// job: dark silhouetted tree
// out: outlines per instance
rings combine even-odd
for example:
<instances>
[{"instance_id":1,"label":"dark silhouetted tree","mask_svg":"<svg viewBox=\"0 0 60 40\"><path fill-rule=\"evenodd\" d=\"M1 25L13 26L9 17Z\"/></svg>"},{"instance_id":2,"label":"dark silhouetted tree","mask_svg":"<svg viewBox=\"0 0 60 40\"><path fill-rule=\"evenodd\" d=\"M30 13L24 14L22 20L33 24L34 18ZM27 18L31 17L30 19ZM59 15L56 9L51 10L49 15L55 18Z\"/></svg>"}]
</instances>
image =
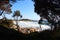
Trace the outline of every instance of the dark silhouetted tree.
<instances>
[{"instance_id":1,"label":"dark silhouetted tree","mask_svg":"<svg viewBox=\"0 0 60 40\"><path fill-rule=\"evenodd\" d=\"M5 14L4 12L6 12L8 14L11 13L12 11L11 11L12 4L10 4L19 0L0 0L0 17L2 14ZM5 15L4 16L5 16ZM4 17L5 18L5 17Z\"/></svg>"},{"instance_id":2,"label":"dark silhouetted tree","mask_svg":"<svg viewBox=\"0 0 60 40\"><path fill-rule=\"evenodd\" d=\"M60 21L60 1L58 0L33 0L35 4L34 3L35 11L38 15L40 15L41 18L44 18L48 20L48 21L51 25L51 31L53 29L53 25L55 30L60 24L59 25ZM39 20L39 22L40 22L40 21ZM42 22L42 21L41 20L41 22Z\"/></svg>"},{"instance_id":3,"label":"dark silhouetted tree","mask_svg":"<svg viewBox=\"0 0 60 40\"><path fill-rule=\"evenodd\" d=\"M12 12L11 9L11 4L4 4L6 5L2 5L1 8L2 12L0 14L1 16L3 14L4 15L4 19L6 19L5 14L6 12L6 14L10 14ZM4 14L4 12L5 12L5 13Z\"/></svg>"}]
</instances>

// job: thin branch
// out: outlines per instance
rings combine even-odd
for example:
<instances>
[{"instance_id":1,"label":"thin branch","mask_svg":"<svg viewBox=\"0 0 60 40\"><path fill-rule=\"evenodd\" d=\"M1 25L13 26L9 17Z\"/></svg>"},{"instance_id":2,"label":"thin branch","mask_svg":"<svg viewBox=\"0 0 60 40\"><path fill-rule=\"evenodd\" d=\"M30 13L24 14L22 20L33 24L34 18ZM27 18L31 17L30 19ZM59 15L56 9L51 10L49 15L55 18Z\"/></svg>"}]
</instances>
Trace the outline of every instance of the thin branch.
<instances>
[{"instance_id":1,"label":"thin branch","mask_svg":"<svg viewBox=\"0 0 60 40\"><path fill-rule=\"evenodd\" d=\"M4 11L5 10L3 10L0 15L2 15Z\"/></svg>"}]
</instances>

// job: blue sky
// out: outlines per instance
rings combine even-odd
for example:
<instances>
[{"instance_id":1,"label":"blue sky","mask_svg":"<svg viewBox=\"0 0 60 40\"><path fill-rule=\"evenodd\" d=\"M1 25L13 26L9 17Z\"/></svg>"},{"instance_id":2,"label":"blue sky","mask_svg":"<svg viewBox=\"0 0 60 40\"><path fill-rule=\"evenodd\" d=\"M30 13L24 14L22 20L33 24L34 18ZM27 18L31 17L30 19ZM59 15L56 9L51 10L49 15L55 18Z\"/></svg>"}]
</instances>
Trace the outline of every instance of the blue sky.
<instances>
[{"instance_id":1,"label":"blue sky","mask_svg":"<svg viewBox=\"0 0 60 40\"><path fill-rule=\"evenodd\" d=\"M34 11L34 2L30 0L25 0L23 1L19 1L14 4L13 3L12 10L12 11L19 10L20 11L22 16L24 17L22 18L26 18L35 20L39 20L39 15L37 15Z\"/></svg>"},{"instance_id":2,"label":"blue sky","mask_svg":"<svg viewBox=\"0 0 60 40\"><path fill-rule=\"evenodd\" d=\"M6 17L9 19L14 19L11 17L13 13L14 11L19 10L20 11L22 16L24 16L22 18L26 19L39 20L39 18L40 20L39 15L37 15L34 11L34 2L30 0L26 0L22 1L17 1L17 2L13 4L12 8L11 8L13 12L12 11L12 14L8 15L10 14L6 14Z\"/></svg>"}]
</instances>

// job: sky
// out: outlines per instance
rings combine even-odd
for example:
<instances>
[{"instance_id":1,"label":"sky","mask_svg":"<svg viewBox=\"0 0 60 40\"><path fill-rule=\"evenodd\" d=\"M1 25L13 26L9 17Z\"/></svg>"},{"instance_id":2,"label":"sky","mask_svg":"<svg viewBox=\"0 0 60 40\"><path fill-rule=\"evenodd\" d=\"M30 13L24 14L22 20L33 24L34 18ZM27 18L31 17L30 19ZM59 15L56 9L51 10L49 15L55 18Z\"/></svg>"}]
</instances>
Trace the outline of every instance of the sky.
<instances>
[{"instance_id":1,"label":"sky","mask_svg":"<svg viewBox=\"0 0 60 40\"><path fill-rule=\"evenodd\" d=\"M12 16L14 12L14 11L19 10L22 16L23 16L22 19L26 19L39 20L40 19L39 15L37 15L34 11L34 2L30 0L26 0L22 1L18 1L12 5L14 6L11 7L12 11L12 14L8 15L10 14L6 14L6 17L9 19L13 19Z\"/></svg>"},{"instance_id":2,"label":"sky","mask_svg":"<svg viewBox=\"0 0 60 40\"><path fill-rule=\"evenodd\" d=\"M25 0L23 1L17 1L16 4L15 2L11 8L12 9L12 13L10 14L5 14L8 19L13 19L12 14L13 16L14 11L19 10L22 16L23 16L22 19L29 19L36 20L40 20L39 14L38 16L37 13L34 12L34 2L31 0ZM0 18L1 18L1 17L0 16ZM26 24L26 23L25 22L25 24ZM28 23L27 22L27 24L28 24Z\"/></svg>"}]
</instances>

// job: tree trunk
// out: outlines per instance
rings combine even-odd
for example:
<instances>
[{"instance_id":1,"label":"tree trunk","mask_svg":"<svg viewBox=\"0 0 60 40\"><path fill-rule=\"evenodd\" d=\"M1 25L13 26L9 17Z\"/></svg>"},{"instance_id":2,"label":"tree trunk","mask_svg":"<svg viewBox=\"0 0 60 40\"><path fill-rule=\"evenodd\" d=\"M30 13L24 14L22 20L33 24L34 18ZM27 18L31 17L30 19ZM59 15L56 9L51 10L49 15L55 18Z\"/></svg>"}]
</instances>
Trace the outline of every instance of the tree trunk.
<instances>
[{"instance_id":1,"label":"tree trunk","mask_svg":"<svg viewBox=\"0 0 60 40\"><path fill-rule=\"evenodd\" d=\"M4 18L5 21L6 19L5 14L3 12Z\"/></svg>"},{"instance_id":2,"label":"tree trunk","mask_svg":"<svg viewBox=\"0 0 60 40\"><path fill-rule=\"evenodd\" d=\"M42 30L41 25L42 19L42 17L39 21L40 30Z\"/></svg>"},{"instance_id":3,"label":"tree trunk","mask_svg":"<svg viewBox=\"0 0 60 40\"><path fill-rule=\"evenodd\" d=\"M40 29L42 32L42 28L40 23Z\"/></svg>"},{"instance_id":4,"label":"tree trunk","mask_svg":"<svg viewBox=\"0 0 60 40\"><path fill-rule=\"evenodd\" d=\"M18 19L18 15L16 18L16 25L19 32L19 30Z\"/></svg>"}]
</instances>

